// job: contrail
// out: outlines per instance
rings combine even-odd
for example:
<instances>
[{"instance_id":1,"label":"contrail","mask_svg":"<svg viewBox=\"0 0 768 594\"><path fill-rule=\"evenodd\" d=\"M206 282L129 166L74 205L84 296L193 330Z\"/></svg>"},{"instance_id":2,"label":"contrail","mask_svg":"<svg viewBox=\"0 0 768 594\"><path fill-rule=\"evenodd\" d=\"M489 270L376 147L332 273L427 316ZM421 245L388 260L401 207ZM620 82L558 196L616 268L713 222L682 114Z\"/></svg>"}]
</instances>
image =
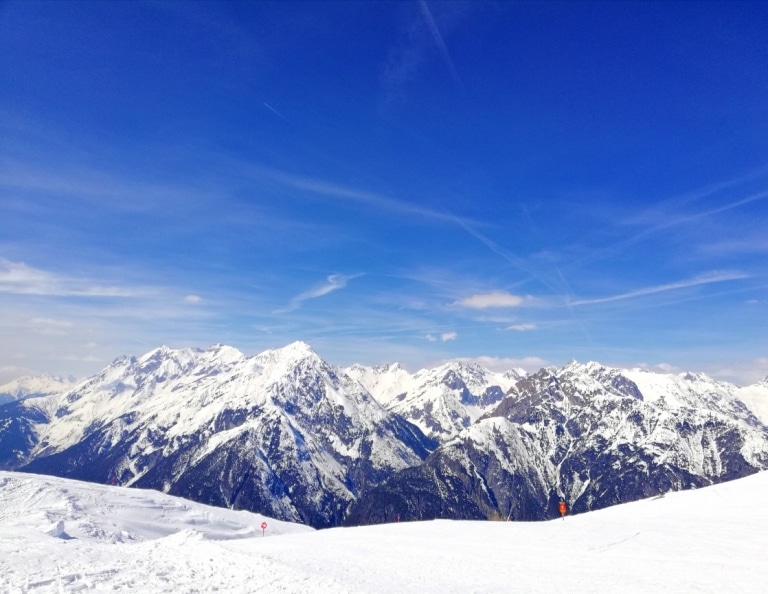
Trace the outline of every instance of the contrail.
<instances>
[{"instance_id":1,"label":"contrail","mask_svg":"<svg viewBox=\"0 0 768 594\"><path fill-rule=\"evenodd\" d=\"M607 297L590 299L584 299L572 302L571 305L576 306L605 303L635 298L650 295L691 287L727 281L751 278L746 274L738 271L732 272L727 271L725 272L713 272L701 275L688 279L666 284L643 288L617 295Z\"/></svg>"},{"instance_id":2,"label":"contrail","mask_svg":"<svg viewBox=\"0 0 768 594\"><path fill-rule=\"evenodd\" d=\"M288 123L288 119L283 116L282 114L265 102L263 102L263 105L272 112L279 117Z\"/></svg>"},{"instance_id":3,"label":"contrail","mask_svg":"<svg viewBox=\"0 0 768 594\"><path fill-rule=\"evenodd\" d=\"M446 45L438 27L425 1L426 0L420 0L420 5L421 9L431 33L434 41L441 53L444 61L455 81L463 88L463 84L457 72L449 53Z\"/></svg>"}]
</instances>

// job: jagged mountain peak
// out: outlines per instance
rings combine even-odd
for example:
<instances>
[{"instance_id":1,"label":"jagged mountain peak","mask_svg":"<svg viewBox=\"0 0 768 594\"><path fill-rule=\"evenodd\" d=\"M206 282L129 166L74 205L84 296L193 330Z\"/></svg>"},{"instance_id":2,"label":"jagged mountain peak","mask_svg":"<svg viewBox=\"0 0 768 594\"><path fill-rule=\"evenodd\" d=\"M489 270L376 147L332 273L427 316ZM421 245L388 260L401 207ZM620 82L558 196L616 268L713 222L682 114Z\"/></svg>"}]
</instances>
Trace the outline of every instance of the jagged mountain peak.
<instances>
[{"instance_id":1,"label":"jagged mountain peak","mask_svg":"<svg viewBox=\"0 0 768 594\"><path fill-rule=\"evenodd\" d=\"M222 343L214 343L208 347L205 351L207 353L219 354L220 355L222 354L230 356L244 356L243 353L236 348Z\"/></svg>"},{"instance_id":2,"label":"jagged mountain peak","mask_svg":"<svg viewBox=\"0 0 768 594\"><path fill-rule=\"evenodd\" d=\"M390 373L403 372L405 371L399 362L390 363L377 365L372 368L374 370L381 373Z\"/></svg>"},{"instance_id":3,"label":"jagged mountain peak","mask_svg":"<svg viewBox=\"0 0 768 594\"><path fill-rule=\"evenodd\" d=\"M166 359L184 360L194 358L195 354L200 352L200 349L190 348L186 348L174 349L165 345L163 345L149 351L143 355L139 356L137 360L141 364L148 361L156 361Z\"/></svg>"},{"instance_id":4,"label":"jagged mountain peak","mask_svg":"<svg viewBox=\"0 0 768 594\"><path fill-rule=\"evenodd\" d=\"M545 368L514 383L509 375L492 372L474 362L454 361L411 375L397 364L340 369L324 361L309 345L301 341L248 357L232 347L216 343L204 350L160 347L138 357L124 357L67 392L1 407L0 426L0 464L11 464L1 455L18 450L29 471L78 472L81 478L160 488L223 505L246 505L273 510L284 517L325 525L338 522L349 502L393 471L418 465L436 446L422 432L444 443L423 472L440 473L446 480L434 490L440 496L465 485L467 501L493 483L487 509L506 514L522 500L530 517L544 517L549 493L565 493L585 509L622 499L625 485L633 498L677 485L694 485L768 465L765 429L746 408L764 401L766 387L733 395L734 387L698 374L665 374L608 367L593 361ZM421 483L430 478L410 468L405 473ZM25 416L9 425L3 420L20 411ZM655 482L647 488L648 469L656 469ZM630 477L619 485L611 476ZM389 396L384 400L366 382ZM527 504L518 493L529 492Z\"/></svg>"},{"instance_id":5,"label":"jagged mountain peak","mask_svg":"<svg viewBox=\"0 0 768 594\"><path fill-rule=\"evenodd\" d=\"M57 472L64 467L71 476L103 482L116 479L120 484L161 488L222 505L237 503L271 510L284 517L320 525L339 522L347 503L369 482L376 482L392 471L419 463L435 445L400 417L387 411L357 382L319 357L306 343L298 342L248 358L235 349L218 344L203 350L160 347L137 358L122 358L65 394L58 395L43 409L24 412L27 425L13 429L25 435L0 433L0 454L9 443L24 443L24 450L7 461L0 455L0 464L29 465L32 472ZM201 481L218 486L203 494Z\"/></svg>"},{"instance_id":6,"label":"jagged mountain peak","mask_svg":"<svg viewBox=\"0 0 768 594\"><path fill-rule=\"evenodd\" d=\"M304 360L310 360L316 362L322 361L319 355L314 351L310 345L302 341L296 341L283 347L268 350L256 355L256 358L266 362L278 363L280 362L289 363L293 363Z\"/></svg>"},{"instance_id":7,"label":"jagged mountain peak","mask_svg":"<svg viewBox=\"0 0 768 594\"><path fill-rule=\"evenodd\" d=\"M515 368L504 371L501 376L511 381L515 382L527 376L529 374L522 368Z\"/></svg>"},{"instance_id":8,"label":"jagged mountain peak","mask_svg":"<svg viewBox=\"0 0 768 594\"><path fill-rule=\"evenodd\" d=\"M687 371L680 374L679 375L682 379L688 381L692 382L696 381L711 382L715 381L703 372L695 372Z\"/></svg>"},{"instance_id":9,"label":"jagged mountain peak","mask_svg":"<svg viewBox=\"0 0 768 594\"><path fill-rule=\"evenodd\" d=\"M455 360L446 362L439 366L427 369L422 369L413 376L417 381L430 382L436 381L445 385L452 389L463 389L481 385L487 383L489 379L497 375L503 377L501 374L495 374L486 369L474 362L460 361Z\"/></svg>"},{"instance_id":10,"label":"jagged mountain peak","mask_svg":"<svg viewBox=\"0 0 768 594\"><path fill-rule=\"evenodd\" d=\"M224 365L230 365L239 363L245 360L246 356L241 351L234 347L219 343L215 343L199 354L213 363Z\"/></svg>"}]
</instances>

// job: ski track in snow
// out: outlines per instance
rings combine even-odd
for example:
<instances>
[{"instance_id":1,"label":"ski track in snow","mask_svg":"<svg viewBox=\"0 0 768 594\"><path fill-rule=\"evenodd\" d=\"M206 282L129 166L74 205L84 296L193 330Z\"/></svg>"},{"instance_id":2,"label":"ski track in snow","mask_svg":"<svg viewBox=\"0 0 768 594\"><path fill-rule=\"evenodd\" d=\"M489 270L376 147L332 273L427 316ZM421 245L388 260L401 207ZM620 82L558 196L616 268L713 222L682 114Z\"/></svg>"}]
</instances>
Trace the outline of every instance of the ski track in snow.
<instances>
[{"instance_id":1,"label":"ski track in snow","mask_svg":"<svg viewBox=\"0 0 768 594\"><path fill-rule=\"evenodd\" d=\"M123 592L174 593L230 592L321 593L429 593L676 592L764 592L768 577L768 511L762 500L768 486L768 472L696 491L681 492L572 517L539 523L436 520L319 531L267 518L266 538L259 527L265 518L257 514L213 508L156 492L82 483L54 477L0 472L0 593Z\"/></svg>"}]
</instances>

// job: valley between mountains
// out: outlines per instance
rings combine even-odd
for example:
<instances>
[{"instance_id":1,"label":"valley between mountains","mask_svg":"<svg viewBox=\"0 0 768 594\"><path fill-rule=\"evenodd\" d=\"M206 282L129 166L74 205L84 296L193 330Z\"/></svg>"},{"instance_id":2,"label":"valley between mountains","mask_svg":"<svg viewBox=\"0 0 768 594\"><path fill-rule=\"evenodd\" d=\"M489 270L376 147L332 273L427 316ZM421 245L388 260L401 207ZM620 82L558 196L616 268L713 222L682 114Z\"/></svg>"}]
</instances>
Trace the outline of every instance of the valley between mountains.
<instances>
[{"instance_id":1,"label":"valley between mountains","mask_svg":"<svg viewBox=\"0 0 768 594\"><path fill-rule=\"evenodd\" d=\"M119 358L99 373L78 383L53 379L48 390L42 378L0 387L0 462L0 469L48 474L106 484L155 489L203 503L250 511L319 528L432 518L541 520L555 517L561 497L573 514L742 477L768 468L768 379L747 388L717 381L702 374L663 374L573 362L527 374L520 369L497 374L472 364L452 363L410 374L398 365L339 368L324 361L309 345L299 342L251 356L221 344L205 350L158 348L142 356Z\"/></svg>"}]
</instances>

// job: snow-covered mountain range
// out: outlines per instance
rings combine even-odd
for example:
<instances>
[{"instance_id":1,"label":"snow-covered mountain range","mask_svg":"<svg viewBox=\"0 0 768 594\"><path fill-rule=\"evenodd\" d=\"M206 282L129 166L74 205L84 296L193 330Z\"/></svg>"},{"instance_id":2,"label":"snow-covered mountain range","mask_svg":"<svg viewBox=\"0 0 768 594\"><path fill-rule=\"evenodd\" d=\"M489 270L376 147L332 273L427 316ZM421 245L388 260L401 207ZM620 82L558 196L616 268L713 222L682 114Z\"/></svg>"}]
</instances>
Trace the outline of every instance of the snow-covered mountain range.
<instances>
[{"instance_id":1,"label":"snow-covered mountain range","mask_svg":"<svg viewBox=\"0 0 768 594\"><path fill-rule=\"evenodd\" d=\"M61 393L72 387L75 381L74 377L64 378L47 374L42 374L35 376L24 376L2 385L0 385L0 405L27 397L35 397L44 396Z\"/></svg>"},{"instance_id":2,"label":"snow-covered mountain range","mask_svg":"<svg viewBox=\"0 0 768 594\"><path fill-rule=\"evenodd\" d=\"M506 393L523 375L517 370L504 373L494 373L477 365L453 362L431 369L423 369L411 376L397 364L375 367L356 365L343 370L351 377L359 382L381 403L390 410L399 414L419 427L425 434L440 440L453 436L473 423L496 406Z\"/></svg>"},{"instance_id":3,"label":"snow-covered mountain range","mask_svg":"<svg viewBox=\"0 0 768 594\"><path fill-rule=\"evenodd\" d=\"M768 468L768 426L736 396L743 392L735 386L714 380L702 374L663 375L640 370L619 370L593 363L581 364L573 361L562 367L544 369L517 382L493 410L436 449L421 465L402 470L355 502L347 519L350 524L385 521L402 514L425 519L443 517L537 519L556 517L558 500L564 499L575 513L660 494L725 481ZM753 387L753 395L759 399L760 385Z\"/></svg>"},{"instance_id":4,"label":"snow-covered mountain range","mask_svg":"<svg viewBox=\"0 0 768 594\"><path fill-rule=\"evenodd\" d=\"M498 516L531 519L551 518L555 502L563 496L577 513L661 493L736 478L768 467L768 431L765 413L768 381L744 389L697 374L666 375L573 362L524 377L518 370L499 375L475 365L454 362L410 374L398 365L341 369L327 363L303 342L248 357L231 347L216 345L206 350L158 348L140 357L121 357L98 374L59 393L27 397L0 406L0 469L45 473L102 483L152 488L208 504L249 510L318 527L389 520L397 516L474 518Z\"/></svg>"},{"instance_id":5,"label":"snow-covered mountain range","mask_svg":"<svg viewBox=\"0 0 768 594\"><path fill-rule=\"evenodd\" d=\"M369 485L377 483L399 469L418 464L435 445L411 424L382 407L363 387L319 358L305 343L297 343L248 358L234 348L216 345L206 350L159 348L140 357L124 357L62 395L26 399L0 407L0 466L57 475L98 482L152 488L206 503L261 511L275 517L320 526L339 524L349 503Z\"/></svg>"}]
</instances>

